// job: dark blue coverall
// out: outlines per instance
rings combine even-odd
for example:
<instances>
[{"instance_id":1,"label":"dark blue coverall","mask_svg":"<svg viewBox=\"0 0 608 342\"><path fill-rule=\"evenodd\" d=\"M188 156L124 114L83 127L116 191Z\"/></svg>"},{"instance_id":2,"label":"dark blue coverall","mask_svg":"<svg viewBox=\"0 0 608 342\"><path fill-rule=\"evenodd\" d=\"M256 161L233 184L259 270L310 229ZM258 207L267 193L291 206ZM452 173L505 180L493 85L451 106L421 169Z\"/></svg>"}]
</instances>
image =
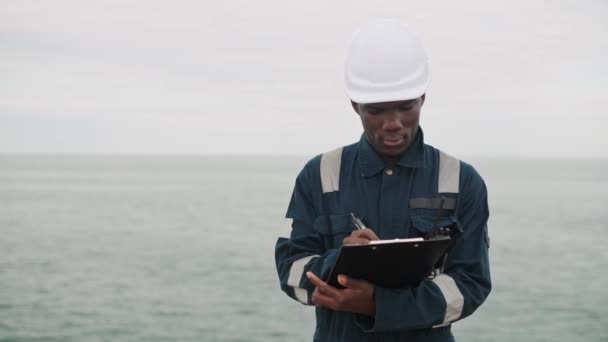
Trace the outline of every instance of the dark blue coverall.
<instances>
[{"instance_id":1,"label":"dark blue coverall","mask_svg":"<svg viewBox=\"0 0 608 342\"><path fill-rule=\"evenodd\" d=\"M487 224L489 215L486 187L481 177L471 165L455 159L452 165L458 165L455 188L450 192L441 192L440 158L442 152L424 143L421 128L412 144L396 165L388 165L377 155L363 135L358 143L344 147L339 155L338 182L335 191L326 191L321 168L322 154L310 160L298 176L286 217L293 219L290 239L280 237L276 243L275 258L281 288L289 297L311 306L311 297L315 287L304 274L309 270L324 280L328 277L344 238L355 229L349 213L354 213L382 239L417 237L423 236L436 225L456 227L452 245L445 260L442 272L434 278L427 278L414 287L394 289L374 286L376 313L374 317L316 307L316 329L313 341L453 341L450 324L471 314L484 302L491 289L488 253L489 242Z\"/></svg>"}]
</instances>

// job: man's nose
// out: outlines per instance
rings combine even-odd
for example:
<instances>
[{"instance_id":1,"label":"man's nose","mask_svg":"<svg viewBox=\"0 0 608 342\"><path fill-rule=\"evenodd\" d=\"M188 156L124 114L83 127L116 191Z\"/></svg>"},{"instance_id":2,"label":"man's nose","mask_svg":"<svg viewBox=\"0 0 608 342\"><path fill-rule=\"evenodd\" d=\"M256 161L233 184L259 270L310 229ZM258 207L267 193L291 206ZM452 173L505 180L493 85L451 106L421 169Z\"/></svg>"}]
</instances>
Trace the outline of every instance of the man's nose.
<instances>
[{"instance_id":1,"label":"man's nose","mask_svg":"<svg viewBox=\"0 0 608 342\"><path fill-rule=\"evenodd\" d=\"M387 111L384 123L384 130L391 131L399 130L403 128L403 124L401 114L398 110L392 110L388 112Z\"/></svg>"}]
</instances>

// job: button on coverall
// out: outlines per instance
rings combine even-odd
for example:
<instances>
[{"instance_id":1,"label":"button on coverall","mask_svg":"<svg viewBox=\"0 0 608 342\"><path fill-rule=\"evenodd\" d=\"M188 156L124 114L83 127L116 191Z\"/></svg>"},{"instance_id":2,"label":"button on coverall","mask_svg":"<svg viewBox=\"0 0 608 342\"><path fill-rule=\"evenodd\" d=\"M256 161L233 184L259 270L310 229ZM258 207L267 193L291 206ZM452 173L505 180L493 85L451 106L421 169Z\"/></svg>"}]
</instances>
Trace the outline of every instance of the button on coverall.
<instances>
[{"instance_id":1,"label":"button on coverall","mask_svg":"<svg viewBox=\"0 0 608 342\"><path fill-rule=\"evenodd\" d=\"M491 289L488 253L489 242L487 224L489 214L486 187L482 179L473 167L446 154L424 143L421 128L414 141L400 160L394 165L387 164L375 153L363 135L359 142L316 157L309 161L298 176L286 216L293 220L290 238L279 238L276 244L275 257L281 288L288 296L306 305L312 305L311 297L315 287L305 275L308 270L323 279L327 279L343 241L355 228L350 216L351 211L382 239L389 239L425 236L437 223L442 227L453 226L453 241L440 273L433 278L429 277L414 287L402 288L384 288L376 285L374 289L376 312L374 317L316 307L316 328L313 341L453 341L451 323L472 314L485 300Z\"/></svg>"}]
</instances>

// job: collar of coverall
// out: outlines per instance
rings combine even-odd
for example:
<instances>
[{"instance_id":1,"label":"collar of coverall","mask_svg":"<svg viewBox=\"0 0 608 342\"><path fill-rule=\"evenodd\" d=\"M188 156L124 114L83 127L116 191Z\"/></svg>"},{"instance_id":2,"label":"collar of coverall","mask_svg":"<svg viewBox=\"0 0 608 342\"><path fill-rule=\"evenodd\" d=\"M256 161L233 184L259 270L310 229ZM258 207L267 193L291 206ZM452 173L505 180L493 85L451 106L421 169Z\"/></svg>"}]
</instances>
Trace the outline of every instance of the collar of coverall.
<instances>
[{"instance_id":1,"label":"collar of coverall","mask_svg":"<svg viewBox=\"0 0 608 342\"><path fill-rule=\"evenodd\" d=\"M373 149L366 139L364 134L362 134L358 146L360 157L361 168L363 176L368 177L373 176L385 168L389 166ZM414 141L404 154L396 164L403 167L416 168L422 168L426 166L425 161L424 138L422 129L420 127Z\"/></svg>"}]
</instances>

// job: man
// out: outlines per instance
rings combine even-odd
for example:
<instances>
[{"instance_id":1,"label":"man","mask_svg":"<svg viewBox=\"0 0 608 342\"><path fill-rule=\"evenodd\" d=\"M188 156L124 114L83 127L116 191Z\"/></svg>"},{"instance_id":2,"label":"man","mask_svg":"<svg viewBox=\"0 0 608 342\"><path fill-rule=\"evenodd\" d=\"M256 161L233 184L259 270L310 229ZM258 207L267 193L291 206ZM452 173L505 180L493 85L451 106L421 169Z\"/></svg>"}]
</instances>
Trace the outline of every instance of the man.
<instances>
[{"instance_id":1,"label":"man","mask_svg":"<svg viewBox=\"0 0 608 342\"><path fill-rule=\"evenodd\" d=\"M491 288L488 255L489 240L487 233L488 208L486 187L482 179L472 167L424 143L423 133L419 126L420 112L425 101L430 75L427 57L419 40L406 26L390 19L370 22L356 33L350 46L345 65L346 88L354 110L361 119L364 132L359 142L318 156L308 162L297 178L286 216L293 219L290 239L280 237L276 246L276 264L282 290L300 303L316 306L317 324L314 341L453 341L450 324L471 314L486 300ZM451 227L453 243L438 273L423 280L416 287L398 288L384 288L361 279L340 275L338 280L345 288L340 290L325 283L342 244L367 244L370 240L425 236L437 223L444 227ZM356 230L351 220L351 212L362 218L367 229Z\"/></svg>"}]
</instances>

